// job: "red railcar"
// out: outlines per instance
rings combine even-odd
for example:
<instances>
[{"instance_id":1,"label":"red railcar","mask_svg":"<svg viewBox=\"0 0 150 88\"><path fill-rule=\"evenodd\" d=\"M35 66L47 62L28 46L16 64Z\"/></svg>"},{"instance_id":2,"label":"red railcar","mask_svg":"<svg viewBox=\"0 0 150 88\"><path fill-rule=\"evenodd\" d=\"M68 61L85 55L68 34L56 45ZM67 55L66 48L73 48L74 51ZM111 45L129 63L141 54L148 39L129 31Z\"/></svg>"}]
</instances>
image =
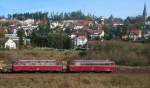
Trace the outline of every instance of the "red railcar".
<instances>
[{"instance_id":1,"label":"red railcar","mask_svg":"<svg viewBox=\"0 0 150 88\"><path fill-rule=\"evenodd\" d=\"M68 65L68 70L71 72L81 72L85 71L88 72L86 71L95 72L99 72L103 71L110 72L114 72L116 70L116 66L114 62L113 61L105 60L72 60L74 61L70 61Z\"/></svg>"},{"instance_id":2,"label":"red railcar","mask_svg":"<svg viewBox=\"0 0 150 88\"><path fill-rule=\"evenodd\" d=\"M15 63L13 63L12 67L12 71L16 72L27 71L64 71L65 68L66 70L66 66L64 62L63 61L49 60L20 60L16 61Z\"/></svg>"}]
</instances>

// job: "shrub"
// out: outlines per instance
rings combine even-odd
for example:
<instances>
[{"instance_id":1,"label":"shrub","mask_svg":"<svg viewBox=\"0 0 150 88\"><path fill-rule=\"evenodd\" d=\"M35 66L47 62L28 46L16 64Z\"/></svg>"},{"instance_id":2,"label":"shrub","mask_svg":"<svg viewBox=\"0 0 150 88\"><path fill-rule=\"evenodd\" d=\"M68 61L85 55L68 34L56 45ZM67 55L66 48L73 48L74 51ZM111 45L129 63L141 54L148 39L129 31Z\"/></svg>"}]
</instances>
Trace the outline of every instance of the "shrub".
<instances>
[{"instance_id":1,"label":"shrub","mask_svg":"<svg viewBox=\"0 0 150 88\"><path fill-rule=\"evenodd\" d=\"M149 44L133 43L129 42L113 41L104 41L106 42L101 42L97 43L97 41L94 45L94 43L90 45L90 49L87 53L85 57L92 59L108 59L113 60L119 65L124 65L137 66L150 65L150 53L149 55L150 51L150 46Z\"/></svg>"}]
</instances>

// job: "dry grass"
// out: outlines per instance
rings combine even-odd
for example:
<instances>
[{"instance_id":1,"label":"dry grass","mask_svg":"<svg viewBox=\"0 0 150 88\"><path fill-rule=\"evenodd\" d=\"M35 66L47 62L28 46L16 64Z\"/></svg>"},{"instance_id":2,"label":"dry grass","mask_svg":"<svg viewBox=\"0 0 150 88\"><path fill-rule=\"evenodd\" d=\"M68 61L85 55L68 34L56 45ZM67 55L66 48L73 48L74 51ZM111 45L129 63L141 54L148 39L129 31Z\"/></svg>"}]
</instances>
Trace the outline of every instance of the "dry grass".
<instances>
[{"instance_id":1,"label":"dry grass","mask_svg":"<svg viewBox=\"0 0 150 88\"><path fill-rule=\"evenodd\" d=\"M0 78L0 88L150 88L150 83L149 85L150 79L150 75L146 74L142 74L136 75L132 74L128 75L118 75L106 76L95 74L62 74L64 75L53 76L39 77L32 77L28 78L24 77L19 78Z\"/></svg>"},{"instance_id":2,"label":"dry grass","mask_svg":"<svg viewBox=\"0 0 150 88\"><path fill-rule=\"evenodd\" d=\"M0 60L5 60L3 61L9 62L18 59L51 59L64 60L79 59L83 58L88 59L109 59L113 60L119 65L136 66L145 66L150 65L150 44L134 43L130 42L114 41L106 41L104 42L96 42L89 43L90 50L86 52L82 52L73 50L61 50L47 49L45 50L41 49L23 50L0 50Z\"/></svg>"},{"instance_id":3,"label":"dry grass","mask_svg":"<svg viewBox=\"0 0 150 88\"><path fill-rule=\"evenodd\" d=\"M9 63L12 61L16 60L17 59L51 59L62 60L66 60L74 58L79 58L78 51L70 50L59 51L57 50L44 50L36 49L34 50L10 50L0 51L0 60L3 60Z\"/></svg>"},{"instance_id":4,"label":"dry grass","mask_svg":"<svg viewBox=\"0 0 150 88\"><path fill-rule=\"evenodd\" d=\"M136 43L129 42L115 41L106 41L102 43L102 42L93 43L93 42L88 46L90 46L92 50L88 51L86 56L84 57L91 59L91 58L100 59L109 59L114 60L117 64L122 65L139 66L150 65L150 44Z\"/></svg>"}]
</instances>

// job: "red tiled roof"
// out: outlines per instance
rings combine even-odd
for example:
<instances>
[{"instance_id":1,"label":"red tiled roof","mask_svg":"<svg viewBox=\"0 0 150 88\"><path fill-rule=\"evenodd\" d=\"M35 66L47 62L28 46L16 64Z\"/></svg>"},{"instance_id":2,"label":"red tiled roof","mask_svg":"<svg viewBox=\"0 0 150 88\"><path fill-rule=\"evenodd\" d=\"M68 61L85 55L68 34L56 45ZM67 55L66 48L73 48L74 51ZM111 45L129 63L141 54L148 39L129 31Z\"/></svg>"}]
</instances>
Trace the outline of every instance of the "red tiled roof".
<instances>
[{"instance_id":1,"label":"red tiled roof","mask_svg":"<svg viewBox=\"0 0 150 88\"><path fill-rule=\"evenodd\" d=\"M76 24L76 25L80 26L84 26L89 25L90 21L86 20L78 20Z\"/></svg>"},{"instance_id":2,"label":"red tiled roof","mask_svg":"<svg viewBox=\"0 0 150 88\"><path fill-rule=\"evenodd\" d=\"M78 36L79 39L84 40L86 39L86 36Z\"/></svg>"},{"instance_id":3,"label":"red tiled roof","mask_svg":"<svg viewBox=\"0 0 150 88\"><path fill-rule=\"evenodd\" d=\"M133 33L135 33L133 34L139 35L142 31L139 29L131 29L127 31Z\"/></svg>"}]
</instances>

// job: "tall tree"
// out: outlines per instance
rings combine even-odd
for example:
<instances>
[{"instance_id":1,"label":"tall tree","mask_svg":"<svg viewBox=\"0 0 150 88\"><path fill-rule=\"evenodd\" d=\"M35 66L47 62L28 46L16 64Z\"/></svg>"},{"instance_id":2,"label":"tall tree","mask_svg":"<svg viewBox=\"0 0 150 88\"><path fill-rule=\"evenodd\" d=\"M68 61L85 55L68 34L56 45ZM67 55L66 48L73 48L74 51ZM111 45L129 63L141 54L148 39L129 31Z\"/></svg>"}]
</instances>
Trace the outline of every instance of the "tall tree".
<instances>
[{"instance_id":1,"label":"tall tree","mask_svg":"<svg viewBox=\"0 0 150 88\"><path fill-rule=\"evenodd\" d=\"M17 31L17 34L19 38L19 47L20 49L24 47L24 43L25 35L25 31L22 29L21 29Z\"/></svg>"}]
</instances>

